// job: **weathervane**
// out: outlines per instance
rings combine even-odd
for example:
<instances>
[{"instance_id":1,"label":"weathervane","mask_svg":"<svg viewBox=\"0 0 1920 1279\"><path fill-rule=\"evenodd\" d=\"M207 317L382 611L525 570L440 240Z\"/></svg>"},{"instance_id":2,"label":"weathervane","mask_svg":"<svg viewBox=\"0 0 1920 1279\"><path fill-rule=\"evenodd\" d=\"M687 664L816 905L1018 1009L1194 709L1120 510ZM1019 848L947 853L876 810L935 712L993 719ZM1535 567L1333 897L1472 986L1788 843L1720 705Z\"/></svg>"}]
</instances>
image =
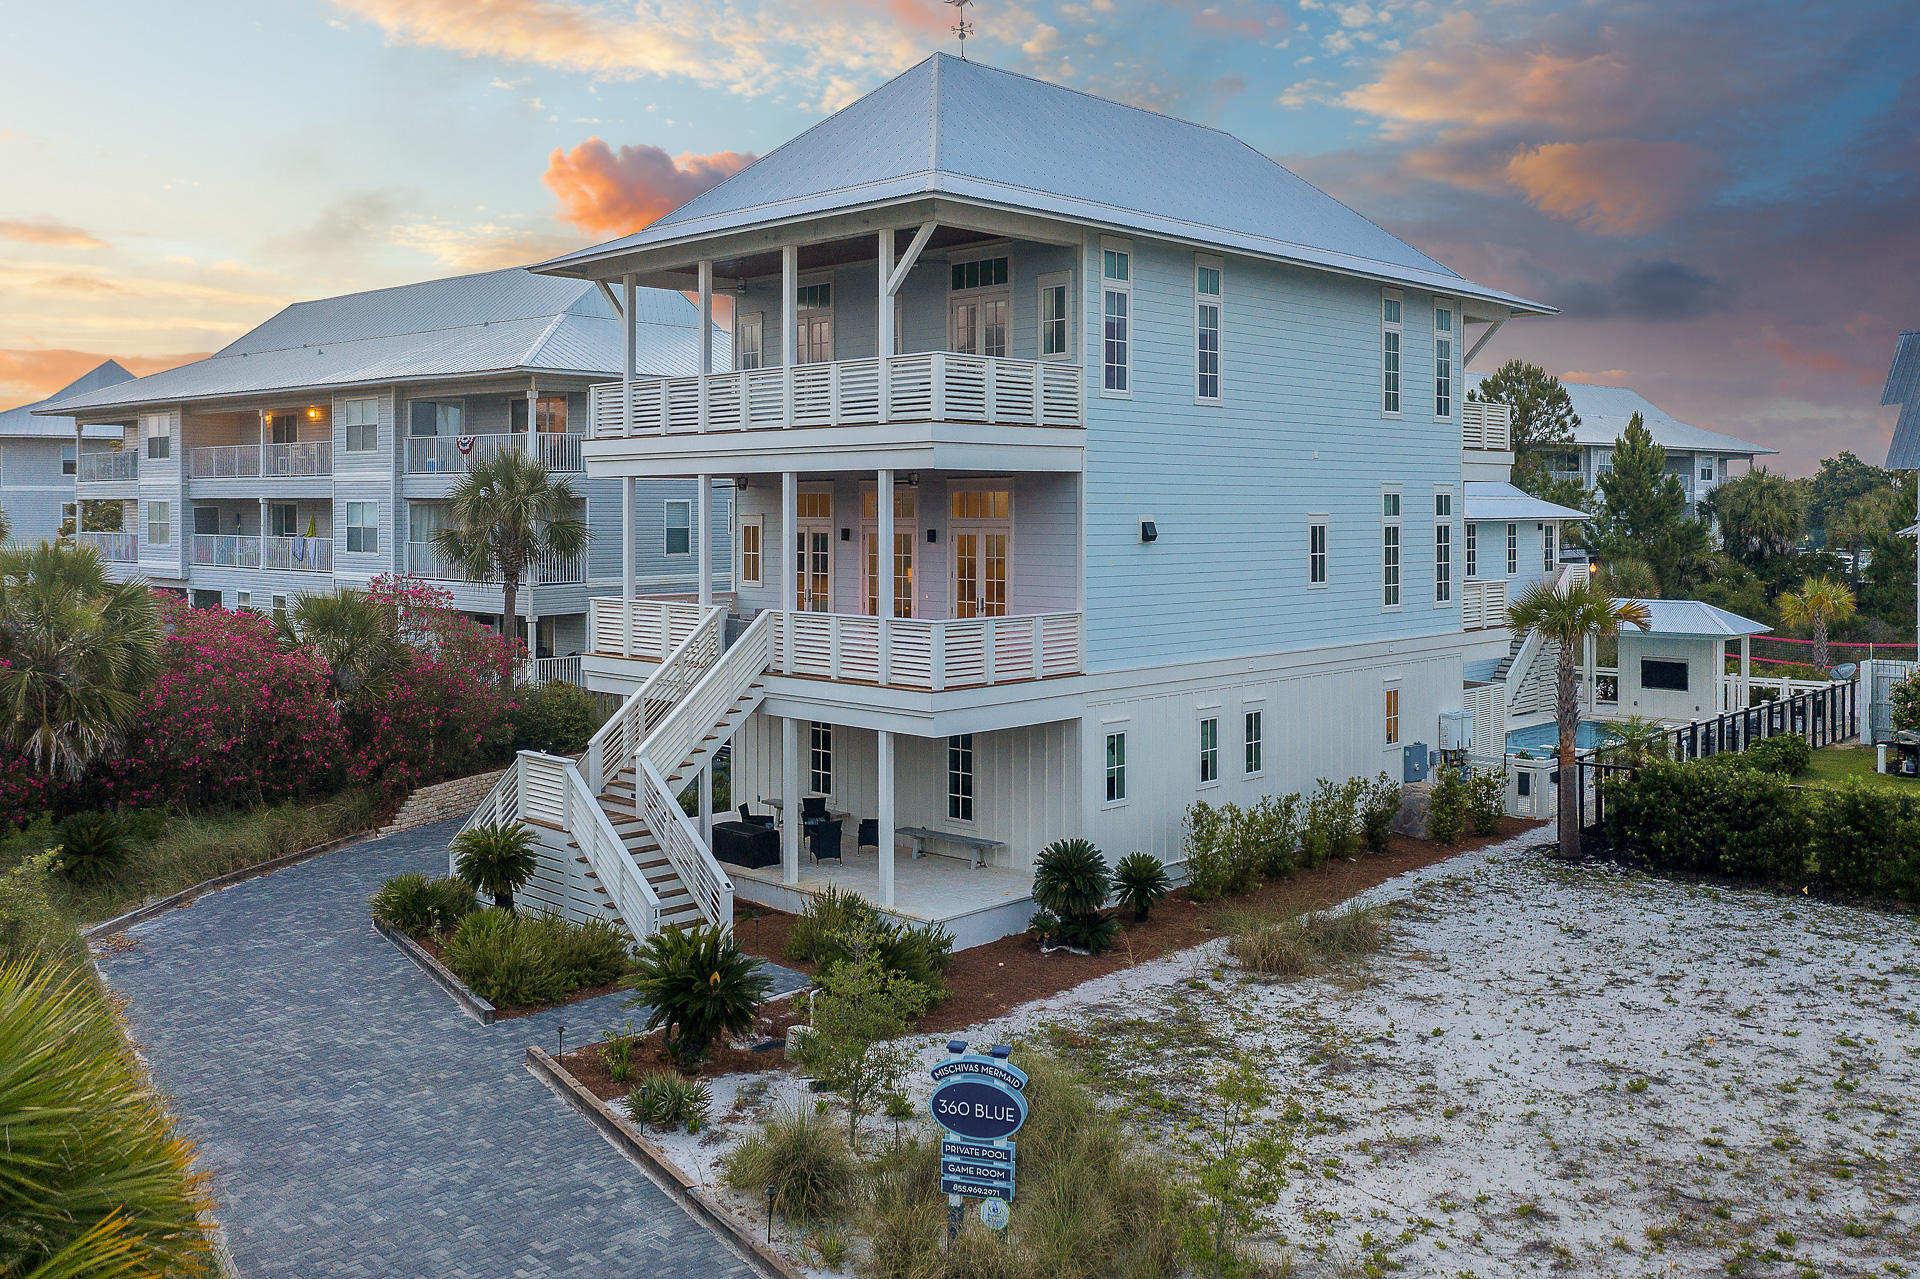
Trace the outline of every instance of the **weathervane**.
<instances>
[{"instance_id":1,"label":"weathervane","mask_svg":"<svg viewBox=\"0 0 1920 1279\"><path fill-rule=\"evenodd\" d=\"M972 4L974 0L943 0L943 2L955 8L957 21L950 29L958 38L961 58L966 60L965 42L974 32L974 25L965 19L965 9Z\"/></svg>"}]
</instances>

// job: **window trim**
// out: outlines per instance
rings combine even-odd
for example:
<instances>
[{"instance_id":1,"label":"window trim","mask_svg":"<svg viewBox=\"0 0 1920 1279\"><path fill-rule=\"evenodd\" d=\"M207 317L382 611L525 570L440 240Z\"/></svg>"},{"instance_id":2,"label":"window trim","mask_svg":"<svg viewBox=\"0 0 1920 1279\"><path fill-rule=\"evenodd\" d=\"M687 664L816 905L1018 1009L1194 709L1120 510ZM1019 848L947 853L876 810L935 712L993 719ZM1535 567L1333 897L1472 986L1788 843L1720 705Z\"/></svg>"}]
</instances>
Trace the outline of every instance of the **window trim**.
<instances>
[{"instance_id":1,"label":"window trim","mask_svg":"<svg viewBox=\"0 0 1920 1279\"><path fill-rule=\"evenodd\" d=\"M1074 291L1072 270L1041 273L1036 281L1036 358L1043 361L1063 361L1072 359L1076 348ZM1048 323L1045 313L1044 301L1047 291L1056 288L1061 290L1063 337L1063 345L1058 352L1047 354L1045 348L1045 334Z\"/></svg>"},{"instance_id":2,"label":"window trim","mask_svg":"<svg viewBox=\"0 0 1920 1279\"><path fill-rule=\"evenodd\" d=\"M1378 312L1380 321L1378 401L1381 418L1396 419L1403 416L1405 369L1404 323L1404 293L1396 288L1382 288ZM1386 318L1388 302L1394 303L1397 318L1391 321ZM1391 344L1392 368L1388 368L1389 334L1393 340Z\"/></svg>"},{"instance_id":3,"label":"window trim","mask_svg":"<svg viewBox=\"0 0 1920 1279\"><path fill-rule=\"evenodd\" d=\"M173 421L170 413L142 415L142 428L146 451L146 459L151 461L170 460L172 456ZM156 445L160 446L156 453Z\"/></svg>"},{"instance_id":4,"label":"window trim","mask_svg":"<svg viewBox=\"0 0 1920 1279\"><path fill-rule=\"evenodd\" d=\"M1131 239L1102 236L1099 242L1100 266L1098 363L1101 374L1100 396L1104 398L1129 399L1133 396L1132 366L1136 336L1135 311L1132 305L1134 273L1134 257ZM1107 338L1108 298L1113 295L1123 295L1125 335L1120 339L1124 356L1118 366L1121 385L1114 387L1108 382ZM1110 279L1106 273L1106 257L1108 253L1124 254L1125 279Z\"/></svg>"},{"instance_id":5,"label":"window trim","mask_svg":"<svg viewBox=\"0 0 1920 1279\"><path fill-rule=\"evenodd\" d=\"M1202 790L1214 788L1221 784L1219 733L1220 705L1213 704L1196 708L1195 718L1196 772L1196 789ZM1208 730L1211 725L1211 747L1208 743ZM1208 774L1209 762L1212 772Z\"/></svg>"},{"instance_id":6,"label":"window trim","mask_svg":"<svg viewBox=\"0 0 1920 1279\"><path fill-rule=\"evenodd\" d=\"M1518 522L1510 521L1506 524L1507 532L1507 545L1506 576L1510 578L1518 576L1519 553L1518 548Z\"/></svg>"},{"instance_id":7,"label":"window trim","mask_svg":"<svg viewBox=\"0 0 1920 1279\"><path fill-rule=\"evenodd\" d=\"M764 365L764 310L744 311L736 310L732 343L733 363L735 371L757 370ZM750 324L754 328L755 339L751 347L753 363L749 364L743 362L743 353L749 349L741 340L742 329Z\"/></svg>"},{"instance_id":8,"label":"window trim","mask_svg":"<svg viewBox=\"0 0 1920 1279\"><path fill-rule=\"evenodd\" d=\"M1103 793L1102 809L1110 809L1120 807L1128 803L1127 784L1127 739L1131 720L1103 721L1103 756L1102 765ZM1116 739L1119 745L1118 762L1114 761L1112 749ZM1115 777L1119 782L1117 796L1112 794Z\"/></svg>"},{"instance_id":9,"label":"window trim","mask_svg":"<svg viewBox=\"0 0 1920 1279\"><path fill-rule=\"evenodd\" d=\"M1382 709L1383 713L1382 727L1385 749L1390 751L1402 748L1402 730L1403 713L1401 685L1396 681L1389 681L1383 685Z\"/></svg>"},{"instance_id":10,"label":"window trim","mask_svg":"<svg viewBox=\"0 0 1920 1279\"><path fill-rule=\"evenodd\" d=\"M1455 525L1453 513L1453 493L1450 486L1434 486L1434 608L1439 609L1451 607L1454 601L1454 578L1453 533Z\"/></svg>"},{"instance_id":11,"label":"window trim","mask_svg":"<svg viewBox=\"0 0 1920 1279\"><path fill-rule=\"evenodd\" d=\"M735 538L735 573L740 586L759 588L764 586L765 535L763 515L741 516L738 525L739 530ZM753 554L755 561L755 570L750 577L747 572L746 563L747 552L745 530L750 527L755 531Z\"/></svg>"},{"instance_id":12,"label":"window trim","mask_svg":"<svg viewBox=\"0 0 1920 1279\"><path fill-rule=\"evenodd\" d=\"M1248 779L1262 778L1265 774L1264 699L1243 700L1241 707L1242 731L1242 777ZM1249 736L1249 717L1258 717L1258 735ZM1249 750L1256 756L1253 768L1247 767Z\"/></svg>"},{"instance_id":13,"label":"window trim","mask_svg":"<svg viewBox=\"0 0 1920 1279\"><path fill-rule=\"evenodd\" d=\"M343 549L346 554L377 554L381 551L379 543L380 521L379 504L377 500L346 500L343 519L345 532ZM371 525L353 523L355 507L371 509L373 521ZM361 538L363 545L354 547L354 533L371 534L372 545L365 545L366 538Z\"/></svg>"},{"instance_id":14,"label":"window trim","mask_svg":"<svg viewBox=\"0 0 1920 1279\"><path fill-rule=\"evenodd\" d=\"M1458 397L1455 393L1455 384L1458 380L1455 356L1459 325L1459 309L1452 299L1435 298L1434 306L1434 420L1439 421L1453 421ZM1444 314L1448 317L1448 328L1442 331L1438 318ZM1442 402L1441 389L1444 384L1447 398Z\"/></svg>"},{"instance_id":15,"label":"window trim","mask_svg":"<svg viewBox=\"0 0 1920 1279\"><path fill-rule=\"evenodd\" d=\"M172 504L170 499L149 499L144 502L145 545L152 547L169 547L173 545L171 535L172 525L171 512ZM163 513L163 518L156 521L154 517L154 511L157 506ZM156 537L153 530L157 527L163 530L163 536Z\"/></svg>"},{"instance_id":16,"label":"window trim","mask_svg":"<svg viewBox=\"0 0 1920 1279\"><path fill-rule=\"evenodd\" d=\"M819 721L809 721L807 749L808 753L807 764L808 792L815 795L830 797L833 793L834 771L834 746L831 723ZM823 775L827 784L823 786L816 784ZM823 759L825 764L824 774L819 765Z\"/></svg>"},{"instance_id":17,"label":"window trim","mask_svg":"<svg viewBox=\"0 0 1920 1279\"><path fill-rule=\"evenodd\" d=\"M796 364L813 363L831 363L838 355L838 332L837 315L838 291L833 272L829 270L802 274L797 278L795 288L795 322L794 347ZM800 350L799 327L809 312L816 317L823 313L828 320L829 350L825 360L803 358ZM826 285L828 301L826 306L807 306L799 301L801 290Z\"/></svg>"},{"instance_id":18,"label":"window trim","mask_svg":"<svg viewBox=\"0 0 1920 1279\"><path fill-rule=\"evenodd\" d=\"M1382 570L1380 603L1383 612L1398 612L1404 608L1405 594L1404 494L1399 485L1383 485L1381 489L1381 560ZM1389 500L1393 503L1393 514L1386 513Z\"/></svg>"},{"instance_id":19,"label":"window trim","mask_svg":"<svg viewBox=\"0 0 1920 1279\"><path fill-rule=\"evenodd\" d=\"M1193 300L1192 369L1190 387L1194 404L1202 406L1217 406L1223 403L1224 377L1224 260L1214 255L1194 254L1191 282ZM1213 309L1213 368L1214 395L1206 395L1202 388L1201 348L1202 314L1207 307ZM1211 295L1203 293L1200 287L1202 271L1214 272L1216 289Z\"/></svg>"},{"instance_id":20,"label":"window trim","mask_svg":"<svg viewBox=\"0 0 1920 1279\"><path fill-rule=\"evenodd\" d=\"M947 821L973 826L977 821L977 777L975 735L970 733L950 734L946 739ZM954 781L958 774L955 765L956 751L964 751L964 775L966 786L964 796L954 790ZM956 801L962 802L967 811L963 814L955 813Z\"/></svg>"},{"instance_id":21,"label":"window trim","mask_svg":"<svg viewBox=\"0 0 1920 1279\"><path fill-rule=\"evenodd\" d=\"M1330 517L1323 513L1310 513L1307 518L1307 589L1326 590L1330 581ZM1319 550L1316 556L1314 545L1316 531L1319 535ZM1318 562L1319 576L1315 578L1316 558Z\"/></svg>"},{"instance_id":22,"label":"window trim","mask_svg":"<svg viewBox=\"0 0 1920 1279\"><path fill-rule=\"evenodd\" d=\"M1551 574L1558 570L1557 523L1553 521L1544 521L1541 523L1543 572Z\"/></svg>"},{"instance_id":23,"label":"window trim","mask_svg":"<svg viewBox=\"0 0 1920 1279\"><path fill-rule=\"evenodd\" d=\"M343 453L370 453L379 451L380 425L380 400L376 397L356 397L340 401L340 416L343 434L342 439ZM356 422L352 420L354 405L371 405L371 422ZM356 431L364 432L371 431L371 436L362 436L370 441L357 448L354 442Z\"/></svg>"},{"instance_id":24,"label":"window trim","mask_svg":"<svg viewBox=\"0 0 1920 1279\"><path fill-rule=\"evenodd\" d=\"M693 503L691 499L682 498L663 500L663 535L662 554L673 558L692 554L694 549L694 530ZM674 517L676 506L685 517L685 528L687 536L687 543L685 549L677 551L672 548L672 536L675 531Z\"/></svg>"},{"instance_id":25,"label":"window trim","mask_svg":"<svg viewBox=\"0 0 1920 1279\"><path fill-rule=\"evenodd\" d=\"M1478 580L1477 545L1477 523L1468 519L1464 524L1464 580Z\"/></svg>"},{"instance_id":26,"label":"window trim","mask_svg":"<svg viewBox=\"0 0 1920 1279\"><path fill-rule=\"evenodd\" d=\"M77 443L63 443L61 447L61 476L77 476L79 449Z\"/></svg>"}]
</instances>

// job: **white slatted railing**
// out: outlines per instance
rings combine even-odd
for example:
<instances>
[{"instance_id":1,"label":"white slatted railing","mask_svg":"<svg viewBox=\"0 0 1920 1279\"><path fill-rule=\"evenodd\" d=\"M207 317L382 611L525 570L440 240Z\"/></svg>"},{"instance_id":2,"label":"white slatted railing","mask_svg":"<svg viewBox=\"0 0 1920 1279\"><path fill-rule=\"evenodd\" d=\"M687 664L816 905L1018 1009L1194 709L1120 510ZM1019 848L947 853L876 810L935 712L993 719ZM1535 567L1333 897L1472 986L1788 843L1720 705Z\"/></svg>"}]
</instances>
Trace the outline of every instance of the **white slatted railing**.
<instances>
[{"instance_id":1,"label":"white slatted railing","mask_svg":"<svg viewBox=\"0 0 1920 1279\"><path fill-rule=\"evenodd\" d=\"M711 609L687 601L640 597L628 603L618 598L594 598L589 601L589 651L600 654L631 657L662 662L711 614Z\"/></svg>"},{"instance_id":2,"label":"white slatted railing","mask_svg":"<svg viewBox=\"0 0 1920 1279\"><path fill-rule=\"evenodd\" d=\"M482 826L517 823L520 819L520 760L516 756L463 825L458 835Z\"/></svg>"},{"instance_id":3,"label":"white slatted railing","mask_svg":"<svg viewBox=\"0 0 1920 1279\"><path fill-rule=\"evenodd\" d=\"M78 454L77 479L84 482L127 480L138 479L138 454L130 450L117 450L87 451Z\"/></svg>"},{"instance_id":4,"label":"white slatted railing","mask_svg":"<svg viewBox=\"0 0 1920 1279\"><path fill-rule=\"evenodd\" d=\"M1495 580L1467 579L1462 583L1462 626L1467 630L1498 628L1506 625L1509 602L1507 581L1503 579Z\"/></svg>"},{"instance_id":5,"label":"white slatted railing","mask_svg":"<svg viewBox=\"0 0 1920 1279\"><path fill-rule=\"evenodd\" d=\"M650 727L639 745L639 753L655 763L667 779L674 779L698 746L754 682L760 679L770 667L775 621L772 612L762 612L714 663L699 671L697 682L686 689ZM693 663L686 664L687 673L693 673Z\"/></svg>"},{"instance_id":6,"label":"white slatted railing","mask_svg":"<svg viewBox=\"0 0 1920 1279\"><path fill-rule=\"evenodd\" d=\"M609 764L617 768L636 754L641 745L680 699L698 684L703 674L720 660L724 611L717 608L702 608L699 623L689 630L655 670L590 739L585 759L584 778L594 794L605 789Z\"/></svg>"},{"instance_id":7,"label":"white slatted railing","mask_svg":"<svg viewBox=\"0 0 1920 1279\"><path fill-rule=\"evenodd\" d=\"M572 761L563 761L566 799L565 826L588 863L588 867L608 893L623 922L636 940L644 939L660 928L660 902L657 894L649 884L595 796Z\"/></svg>"},{"instance_id":8,"label":"white slatted railing","mask_svg":"<svg viewBox=\"0 0 1920 1279\"><path fill-rule=\"evenodd\" d=\"M104 561L118 563L132 563L137 561L137 537L135 533L120 531L84 531L76 534L76 541L79 545L92 546Z\"/></svg>"},{"instance_id":9,"label":"white slatted railing","mask_svg":"<svg viewBox=\"0 0 1920 1279\"><path fill-rule=\"evenodd\" d=\"M639 812L657 842L706 919L730 930L733 918L734 885L669 790L658 770L643 752L639 757L635 783Z\"/></svg>"},{"instance_id":10,"label":"white slatted railing","mask_svg":"<svg viewBox=\"0 0 1920 1279\"><path fill-rule=\"evenodd\" d=\"M1475 401L1463 401L1460 406L1461 413L1462 447L1466 449L1494 451L1510 451L1512 447L1511 434L1511 407L1504 404Z\"/></svg>"},{"instance_id":11,"label":"white slatted railing","mask_svg":"<svg viewBox=\"0 0 1920 1279\"><path fill-rule=\"evenodd\" d=\"M630 421L621 383L597 384L591 391L589 420L595 438L906 422L945 421L1064 427L1084 426L1080 366L1070 362L1018 360L947 352L927 352L681 377L640 379L633 383Z\"/></svg>"},{"instance_id":12,"label":"white slatted railing","mask_svg":"<svg viewBox=\"0 0 1920 1279\"><path fill-rule=\"evenodd\" d=\"M772 668L784 674L864 682L932 691L1080 674L1084 671L1082 614L1075 612L964 619L887 619L883 645L881 619L861 615L779 611Z\"/></svg>"}]
</instances>

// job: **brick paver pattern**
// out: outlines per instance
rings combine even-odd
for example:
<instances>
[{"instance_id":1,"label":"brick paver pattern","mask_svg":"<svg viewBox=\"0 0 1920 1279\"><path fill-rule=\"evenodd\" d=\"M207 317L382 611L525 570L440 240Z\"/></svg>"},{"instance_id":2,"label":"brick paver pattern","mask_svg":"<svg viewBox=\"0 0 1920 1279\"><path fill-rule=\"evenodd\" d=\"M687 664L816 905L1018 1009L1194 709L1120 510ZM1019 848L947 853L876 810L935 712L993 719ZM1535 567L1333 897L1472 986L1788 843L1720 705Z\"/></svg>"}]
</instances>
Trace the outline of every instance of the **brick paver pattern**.
<instances>
[{"instance_id":1,"label":"brick paver pattern","mask_svg":"<svg viewBox=\"0 0 1920 1279\"><path fill-rule=\"evenodd\" d=\"M608 1274L724 1279L755 1274L523 1067L527 1043L554 1050L559 1024L574 1047L633 1017L618 994L487 1027L469 1019L371 926L366 901L387 877L407 870L446 873L446 843L458 823L442 823L341 850L222 891L133 928L132 945L99 954L102 975L129 1000L130 1030L214 1182L219 1211L238 1270L248 1277L410 1276L479 1279ZM777 969L782 988L798 977Z\"/></svg>"}]
</instances>

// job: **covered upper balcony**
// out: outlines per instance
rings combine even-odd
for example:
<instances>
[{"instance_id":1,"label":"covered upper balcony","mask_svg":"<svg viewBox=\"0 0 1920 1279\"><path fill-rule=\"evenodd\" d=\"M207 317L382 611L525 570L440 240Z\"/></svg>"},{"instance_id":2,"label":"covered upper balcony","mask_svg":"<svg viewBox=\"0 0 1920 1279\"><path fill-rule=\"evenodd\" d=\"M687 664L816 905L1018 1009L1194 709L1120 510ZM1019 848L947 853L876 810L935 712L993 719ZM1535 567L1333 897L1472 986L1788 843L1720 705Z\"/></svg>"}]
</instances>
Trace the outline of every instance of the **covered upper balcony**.
<instances>
[{"instance_id":1,"label":"covered upper balcony","mask_svg":"<svg viewBox=\"0 0 1920 1279\"><path fill-rule=\"evenodd\" d=\"M271 479L292 481L329 479L333 472L333 427L330 401L323 399L307 404L183 414L184 472L195 491L210 495L242 492L241 488L220 481ZM297 485L287 491L308 491ZM308 486L317 493L325 487Z\"/></svg>"},{"instance_id":2,"label":"covered upper balcony","mask_svg":"<svg viewBox=\"0 0 1920 1279\"><path fill-rule=\"evenodd\" d=\"M763 474L795 469L796 458L809 470L962 469L992 465L1003 471L1077 472L1083 461L1087 299L1082 238L1071 229L1037 219L926 203L917 222L879 225L887 217L827 218L801 228L720 237L654 258L648 269L618 276L623 284L692 288L704 313L732 326L731 368L718 364L710 337L702 346L699 375L661 378L633 376L593 388L586 454L591 470L612 475Z\"/></svg>"}]
</instances>

